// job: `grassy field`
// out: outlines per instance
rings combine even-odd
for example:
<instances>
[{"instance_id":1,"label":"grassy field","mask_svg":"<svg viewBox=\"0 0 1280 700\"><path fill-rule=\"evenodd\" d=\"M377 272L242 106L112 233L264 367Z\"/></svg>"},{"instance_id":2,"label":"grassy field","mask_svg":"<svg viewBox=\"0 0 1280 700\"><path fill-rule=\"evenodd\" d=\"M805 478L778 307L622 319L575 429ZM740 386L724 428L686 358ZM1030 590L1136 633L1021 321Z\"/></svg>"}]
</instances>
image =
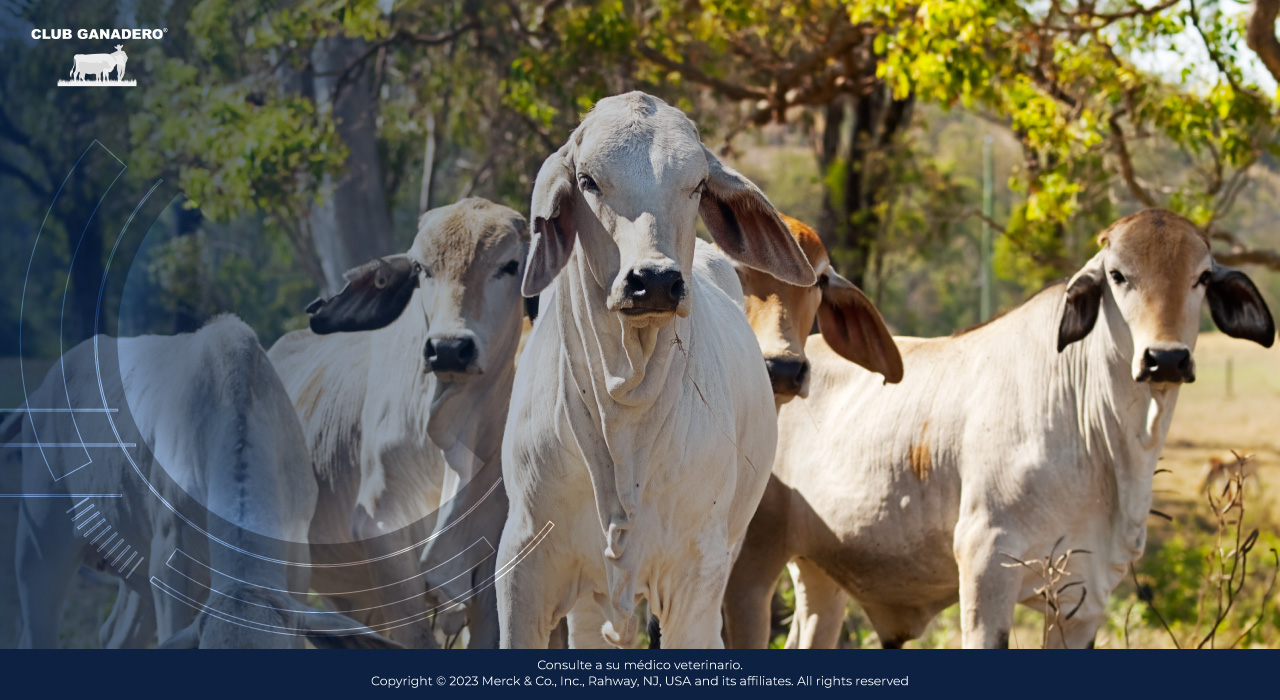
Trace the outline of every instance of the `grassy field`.
<instances>
[{"instance_id":1,"label":"grassy field","mask_svg":"<svg viewBox=\"0 0 1280 700\"><path fill-rule=\"evenodd\" d=\"M1211 456L1230 457L1230 450L1252 454L1264 485L1280 477L1276 471L1280 458L1280 350L1266 348L1214 332L1201 335L1196 347L1197 381L1182 388L1161 465L1173 473L1157 475L1157 484L1169 492L1156 492L1157 503L1176 508L1191 502L1199 502L1198 489L1202 468ZM1256 494L1267 497L1268 510L1275 512L1275 494L1273 489Z\"/></svg>"}]
</instances>

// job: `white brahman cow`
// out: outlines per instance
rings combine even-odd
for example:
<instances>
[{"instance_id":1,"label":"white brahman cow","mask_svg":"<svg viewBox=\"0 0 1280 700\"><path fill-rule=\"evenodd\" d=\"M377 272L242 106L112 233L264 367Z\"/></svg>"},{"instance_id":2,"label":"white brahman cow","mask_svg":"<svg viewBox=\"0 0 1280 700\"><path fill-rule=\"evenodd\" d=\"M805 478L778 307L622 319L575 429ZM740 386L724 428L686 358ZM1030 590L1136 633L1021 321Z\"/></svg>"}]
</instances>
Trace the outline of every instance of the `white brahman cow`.
<instances>
[{"instance_id":1,"label":"white brahman cow","mask_svg":"<svg viewBox=\"0 0 1280 700\"><path fill-rule=\"evenodd\" d=\"M800 559L796 644L807 647L834 647L844 616L846 590L862 605L885 647L896 647L920 635L935 614L958 600L965 647L1006 647L1015 603L1037 604L1040 576L1017 563L1075 550L1062 591L1062 616L1050 644L1081 648L1092 644L1110 593L1144 549L1153 478L1181 383L1194 380L1193 350L1205 301L1223 332L1271 346L1275 331L1270 312L1246 275L1214 263L1206 237L1192 222L1166 211L1148 210L1120 220L1098 237L1102 248L1068 283L1053 285L1009 313L985 325L946 339L897 338L905 366L904 381L894 386L845 360L822 337L810 337L805 350L812 369L810 394L781 408L775 477L780 484L776 498L763 500L727 591L731 645L763 648L768 638L767 596L783 564Z\"/></svg>"},{"instance_id":2,"label":"white brahman cow","mask_svg":"<svg viewBox=\"0 0 1280 700\"><path fill-rule=\"evenodd\" d=\"M719 607L733 556L768 479L777 433L769 379L743 310L741 288L728 258L694 236L699 212L720 249L738 261L803 286L816 279L804 255L762 192L702 147L696 127L684 114L650 95L631 93L600 100L563 147L545 161L535 182L531 214L533 238L522 290L528 297L543 291L541 312L519 362L503 446L503 472L511 507L499 550L498 604L503 647L545 648L554 625L567 614L573 646L631 645L638 626L633 608L642 596L662 623L664 643L674 647L721 647Z\"/></svg>"},{"instance_id":3,"label":"white brahman cow","mask_svg":"<svg viewBox=\"0 0 1280 700\"><path fill-rule=\"evenodd\" d=\"M476 197L424 213L409 252L375 260L347 273L349 286L331 299L311 305L311 329L286 334L268 353L299 413L314 460L321 493L310 533L314 559L325 566L315 572L313 587L342 608L410 647L435 647L431 613L466 611L471 647L497 647L496 597L492 584L494 557L508 505L501 481L500 450L521 327L520 275L529 239L524 218L513 210Z\"/></svg>"},{"instance_id":4,"label":"white brahman cow","mask_svg":"<svg viewBox=\"0 0 1280 700\"><path fill-rule=\"evenodd\" d=\"M901 381L902 361L882 318L872 302L854 285L835 270L817 232L799 220L782 214L781 218L797 241L818 278L817 284L805 287L789 284L771 275L740 264L735 264L743 289L746 315L762 351L777 406L808 394L809 364L805 356L805 342L816 322L829 345L845 358L883 375L891 384ZM725 600L726 608L740 607L743 615L761 611L760 600L773 597L774 583L760 581L758 589L750 591L750 600L744 599L744 590L737 590L739 600ZM753 520L746 537L772 537L772 523ZM770 478L762 502L779 498L783 488L775 478ZM650 647L657 647L661 631L651 617L649 627Z\"/></svg>"},{"instance_id":5,"label":"white brahman cow","mask_svg":"<svg viewBox=\"0 0 1280 700\"><path fill-rule=\"evenodd\" d=\"M69 580L80 566L102 571L123 581L115 608L103 631L104 641L119 646L144 646L158 627L164 646L216 648L301 647L304 636L323 646L388 646L387 642L345 616L309 609L294 597L306 595L310 573L306 535L317 497L300 425L280 381L252 331L233 316L221 316L192 334L130 338L94 337L68 351L0 433L10 445L21 435L23 462L22 499L16 538L16 575L23 621L20 644L25 647L56 647L62 601Z\"/></svg>"}]
</instances>

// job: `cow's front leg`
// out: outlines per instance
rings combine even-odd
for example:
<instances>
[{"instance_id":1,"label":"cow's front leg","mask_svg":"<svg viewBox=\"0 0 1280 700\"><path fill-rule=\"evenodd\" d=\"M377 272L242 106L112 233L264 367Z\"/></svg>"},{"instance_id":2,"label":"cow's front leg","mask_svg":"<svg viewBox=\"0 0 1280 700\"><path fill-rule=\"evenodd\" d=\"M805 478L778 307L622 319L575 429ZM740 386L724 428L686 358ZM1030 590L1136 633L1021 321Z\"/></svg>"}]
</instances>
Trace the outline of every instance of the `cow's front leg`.
<instances>
[{"instance_id":1,"label":"cow's front leg","mask_svg":"<svg viewBox=\"0 0 1280 700\"><path fill-rule=\"evenodd\" d=\"M591 596L582 596L574 606L566 618L569 642L569 648L578 649L602 649L615 648L605 638L601 631L607 619L599 603ZM603 604L608 604L606 599Z\"/></svg>"},{"instance_id":2,"label":"cow's front leg","mask_svg":"<svg viewBox=\"0 0 1280 700\"><path fill-rule=\"evenodd\" d=\"M721 632L721 603L724 597L725 585L730 573L730 558L726 547L723 556L709 557L689 568L683 579L670 586L659 586L661 602L657 607L651 598L649 602L661 624L662 647L670 649L714 649L725 648ZM669 595L663 593L663 588L672 591Z\"/></svg>"},{"instance_id":3,"label":"cow's front leg","mask_svg":"<svg viewBox=\"0 0 1280 700\"><path fill-rule=\"evenodd\" d=\"M801 558L788 565L794 584L796 607L786 646L790 649L832 649L837 648L844 621L848 597L843 588L811 561Z\"/></svg>"},{"instance_id":4,"label":"cow's front leg","mask_svg":"<svg viewBox=\"0 0 1280 700\"><path fill-rule=\"evenodd\" d=\"M1026 572L1012 557L1020 556L1026 549L1014 542L999 529L984 523L963 523L957 524L954 548L959 571L959 596L962 637L962 645L966 648L1007 648L1014 610L1020 593L1021 583Z\"/></svg>"},{"instance_id":5,"label":"cow's front leg","mask_svg":"<svg viewBox=\"0 0 1280 700\"><path fill-rule=\"evenodd\" d=\"M421 574L417 552L412 547L411 528L405 527L386 532L375 514L371 515L365 512L363 506L357 506L353 521L353 533L362 543L370 577L378 602L378 609L387 627L377 630L393 640L410 648L434 649L439 647L432 628L427 602L424 578Z\"/></svg>"},{"instance_id":6,"label":"cow's front leg","mask_svg":"<svg viewBox=\"0 0 1280 700\"><path fill-rule=\"evenodd\" d=\"M156 638L156 628L154 604L150 595L130 589L125 581L121 579L111 613L99 630L99 640L101 648L145 648L148 642Z\"/></svg>"},{"instance_id":7,"label":"cow's front leg","mask_svg":"<svg viewBox=\"0 0 1280 700\"><path fill-rule=\"evenodd\" d=\"M33 517L24 509L18 520L15 557L15 570L22 621L19 648L57 648L60 614L69 582L77 567L74 537L70 530L69 521L57 522L51 517L38 517L52 512L44 508Z\"/></svg>"},{"instance_id":8,"label":"cow's front leg","mask_svg":"<svg viewBox=\"0 0 1280 700\"><path fill-rule=\"evenodd\" d=\"M732 648L768 648L771 626L771 603L780 573L790 555L786 548L786 489L775 479L771 477L764 496L751 521L727 583L723 604L727 643Z\"/></svg>"},{"instance_id":9,"label":"cow's front leg","mask_svg":"<svg viewBox=\"0 0 1280 700\"><path fill-rule=\"evenodd\" d=\"M573 600L570 594L576 572L569 571L565 563L570 559L561 552L558 556L555 550L557 532L548 520L534 526L536 521L513 502L510 516L504 527L498 550L496 584L500 647L506 649L547 649L553 629L568 612Z\"/></svg>"}]
</instances>

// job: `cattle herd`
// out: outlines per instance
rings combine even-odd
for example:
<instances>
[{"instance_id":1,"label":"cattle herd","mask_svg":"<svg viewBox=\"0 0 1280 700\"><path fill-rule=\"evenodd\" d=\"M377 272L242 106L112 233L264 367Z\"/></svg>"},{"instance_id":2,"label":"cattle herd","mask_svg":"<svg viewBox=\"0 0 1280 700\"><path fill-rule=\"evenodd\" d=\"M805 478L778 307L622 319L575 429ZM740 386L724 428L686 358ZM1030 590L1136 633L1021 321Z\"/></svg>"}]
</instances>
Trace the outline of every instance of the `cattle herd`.
<instances>
[{"instance_id":1,"label":"cattle herd","mask_svg":"<svg viewBox=\"0 0 1280 700\"><path fill-rule=\"evenodd\" d=\"M310 329L291 332L265 352L251 329L230 315L189 335L91 339L68 351L28 399L28 407L129 406L128 417L96 423L54 411L15 413L0 429L0 440L23 444L23 492L122 494L77 504L24 498L16 521L15 570L23 646L54 647L67 583L83 566L120 580L115 606L99 634L103 646L226 647L298 646L431 648L463 639L470 648L631 647L638 637L644 600L651 638L670 648L765 647L777 578L789 566L797 595L788 647L835 647L850 596L862 606L885 648L917 638L937 612L958 602L964 647L1006 647L1015 605L1041 602L1035 572L1008 563L1073 548L1071 614L1050 644L1091 647L1111 592L1144 548L1153 477L1182 383L1195 380L1194 348L1204 304L1223 333L1271 346L1273 317L1248 277L1214 262L1204 231L1174 213L1149 209L1121 219L1099 235L1100 250L1072 277L984 325L944 338L893 337L871 301L833 268L814 230L777 212L760 189L705 148L691 119L655 97L633 92L601 100L536 175L529 216L475 197L424 214L411 249L354 268L343 291L309 306ZM135 447L93 454L46 445L128 442ZM112 362L121 368L114 381L97 368ZM696 237L700 216L713 242Z\"/></svg>"}]
</instances>

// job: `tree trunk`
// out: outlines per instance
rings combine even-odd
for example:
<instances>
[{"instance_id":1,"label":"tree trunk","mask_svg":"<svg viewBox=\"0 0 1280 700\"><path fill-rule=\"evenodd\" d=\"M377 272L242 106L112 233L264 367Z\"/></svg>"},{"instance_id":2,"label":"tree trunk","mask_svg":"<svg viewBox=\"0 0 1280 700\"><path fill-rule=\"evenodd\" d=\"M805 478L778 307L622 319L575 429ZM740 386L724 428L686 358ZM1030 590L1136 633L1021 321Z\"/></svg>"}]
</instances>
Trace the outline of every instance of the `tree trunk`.
<instances>
[{"instance_id":1,"label":"tree trunk","mask_svg":"<svg viewBox=\"0 0 1280 700\"><path fill-rule=\"evenodd\" d=\"M78 320L78 328L62 323L64 350L104 329L100 323L104 310L99 308L98 296L103 274L103 246L101 217L106 214L99 209L97 199L90 195L78 198L74 215L67 222L69 243L74 254L74 260L70 268L70 287L65 312Z\"/></svg>"},{"instance_id":2,"label":"tree trunk","mask_svg":"<svg viewBox=\"0 0 1280 700\"><path fill-rule=\"evenodd\" d=\"M818 156L819 172L826 187L830 187L832 183L832 168L836 166L840 159L841 131L845 117L845 98L841 97L828 103L824 109L824 122L820 149ZM824 245L829 251L834 250L840 241L839 233L840 223L843 219L840 207L834 192L825 191L817 230Z\"/></svg>"},{"instance_id":3,"label":"tree trunk","mask_svg":"<svg viewBox=\"0 0 1280 700\"><path fill-rule=\"evenodd\" d=\"M857 285L863 286L882 226L878 209L892 183L892 150L895 138L910 124L914 98L894 99L884 84L877 84L851 101L841 98L828 104L819 162L827 189L819 225L820 234L839 271ZM851 135L841 139L841 128L845 121L846 109L851 113Z\"/></svg>"},{"instance_id":4,"label":"tree trunk","mask_svg":"<svg viewBox=\"0 0 1280 700\"><path fill-rule=\"evenodd\" d=\"M322 202L311 210L309 223L330 293L337 293L345 284L343 274L348 270L375 257L395 252L395 245L376 141L377 96L367 66L346 72L368 48L363 41L340 36L321 39L312 55L315 68L314 93L318 109L331 112L339 136L349 151L341 176L326 178L322 185ZM348 82L338 85L345 71Z\"/></svg>"},{"instance_id":5,"label":"tree trunk","mask_svg":"<svg viewBox=\"0 0 1280 700\"><path fill-rule=\"evenodd\" d=\"M437 143L436 124L432 110L428 109L425 116L426 142L424 155L423 178L420 194L419 215L432 208L432 193L434 182L434 173Z\"/></svg>"}]
</instances>

